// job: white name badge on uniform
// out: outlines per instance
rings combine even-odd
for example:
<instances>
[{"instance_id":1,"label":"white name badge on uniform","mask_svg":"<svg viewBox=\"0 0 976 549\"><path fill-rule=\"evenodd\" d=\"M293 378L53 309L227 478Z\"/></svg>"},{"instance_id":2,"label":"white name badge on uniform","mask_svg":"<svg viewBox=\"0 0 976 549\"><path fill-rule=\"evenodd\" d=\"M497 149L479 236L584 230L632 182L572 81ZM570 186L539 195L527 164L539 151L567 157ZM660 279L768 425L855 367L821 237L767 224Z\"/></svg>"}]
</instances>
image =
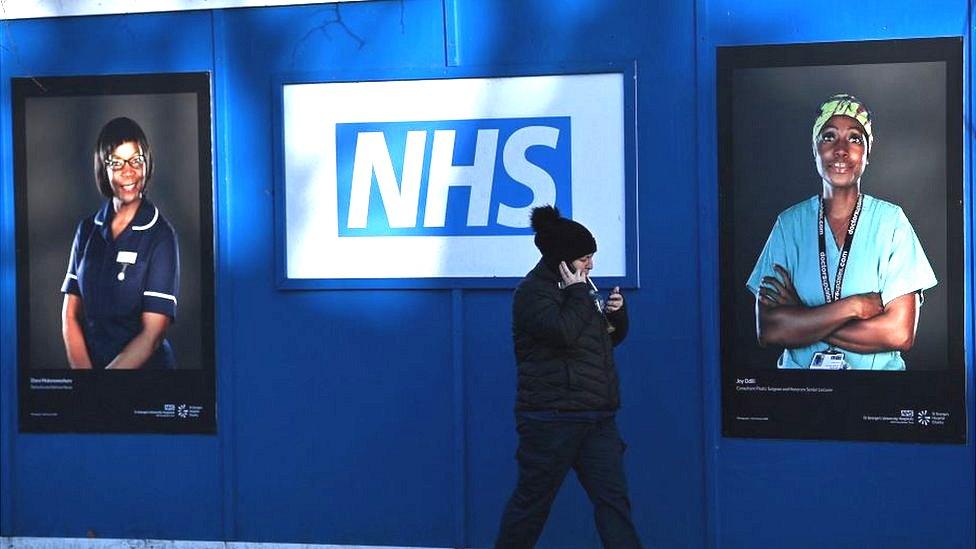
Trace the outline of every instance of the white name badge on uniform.
<instances>
[{"instance_id":1,"label":"white name badge on uniform","mask_svg":"<svg viewBox=\"0 0 976 549\"><path fill-rule=\"evenodd\" d=\"M117 255L116 261L121 264L121 269L116 277L120 282L125 280L125 270L128 265L135 264L138 256L137 252L129 251L119 251Z\"/></svg>"},{"instance_id":2,"label":"white name badge on uniform","mask_svg":"<svg viewBox=\"0 0 976 549\"><path fill-rule=\"evenodd\" d=\"M810 369L821 370L837 370L846 369L847 365L844 357L844 353L834 350L828 350L821 352L815 352L810 365Z\"/></svg>"},{"instance_id":3,"label":"white name badge on uniform","mask_svg":"<svg viewBox=\"0 0 976 549\"><path fill-rule=\"evenodd\" d=\"M137 257L137 252L127 251L119 251L117 257L116 261L119 263L128 264L135 264Z\"/></svg>"}]
</instances>

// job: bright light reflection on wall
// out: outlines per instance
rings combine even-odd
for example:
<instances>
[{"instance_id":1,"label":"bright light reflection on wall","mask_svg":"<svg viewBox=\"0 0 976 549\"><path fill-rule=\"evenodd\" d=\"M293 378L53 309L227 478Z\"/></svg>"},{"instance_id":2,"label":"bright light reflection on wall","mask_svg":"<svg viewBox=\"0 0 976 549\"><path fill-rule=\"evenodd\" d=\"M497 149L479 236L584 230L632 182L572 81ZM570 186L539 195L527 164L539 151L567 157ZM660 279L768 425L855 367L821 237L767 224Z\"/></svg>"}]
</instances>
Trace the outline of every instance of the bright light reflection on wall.
<instances>
[{"instance_id":1,"label":"bright light reflection on wall","mask_svg":"<svg viewBox=\"0 0 976 549\"><path fill-rule=\"evenodd\" d=\"M83 0L65 1L43 0L12 0L0 3L0 19L21 19L114 14L142 13L232 8L352 2L365 0L266 0L262 1L252 0Z\"/></svg>"}]
</instances>

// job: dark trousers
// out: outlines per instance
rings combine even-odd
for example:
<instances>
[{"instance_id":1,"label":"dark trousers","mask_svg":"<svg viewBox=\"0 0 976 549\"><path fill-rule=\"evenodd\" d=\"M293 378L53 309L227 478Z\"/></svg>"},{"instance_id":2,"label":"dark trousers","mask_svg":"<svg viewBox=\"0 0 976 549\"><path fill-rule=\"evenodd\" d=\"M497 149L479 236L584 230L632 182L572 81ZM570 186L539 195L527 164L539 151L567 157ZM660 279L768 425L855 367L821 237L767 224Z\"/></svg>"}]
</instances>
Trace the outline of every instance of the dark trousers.
<instances>
[{"instance_id":1,"label":"dark trousers","mask_svg":"<svg viewBox=\"0 0 976 549\"><path fill-rule=\"evenodd\" d=\"M523 418L516 419L519 442L517 454L518 468L518 483L505 509L495 548L532 548L541 534L553 501L569 469L573 468L593 505L596 526L604 546L608 549L641 548L632 520L622 459L625 446L619 435L614 417L591 421L542 421Z\"/></svg>"}]
</instances>

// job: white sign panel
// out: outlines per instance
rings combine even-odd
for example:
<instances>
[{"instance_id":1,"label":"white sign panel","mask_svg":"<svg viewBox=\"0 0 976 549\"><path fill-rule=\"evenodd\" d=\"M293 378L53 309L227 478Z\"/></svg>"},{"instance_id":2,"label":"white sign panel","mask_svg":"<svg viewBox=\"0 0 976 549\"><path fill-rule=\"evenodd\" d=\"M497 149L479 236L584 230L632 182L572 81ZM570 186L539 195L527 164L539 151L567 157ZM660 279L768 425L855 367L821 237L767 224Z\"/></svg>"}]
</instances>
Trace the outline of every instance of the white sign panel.
<instances>
[{"instance_id":1,"label":"white sign panel","mask_svg":"<svg viewBox=\"0 0 976 549\"><path fill-rule=\"evenodd\" d=\"M287 279L377 279L521 277L540 259L528 221L531 208L549 203L589 228L599 243L594 276L626 276L625 205L626 196L623 77L622 73L572 75L286 84L283 89L285 275Z\"/></svg>"}]
</instances>

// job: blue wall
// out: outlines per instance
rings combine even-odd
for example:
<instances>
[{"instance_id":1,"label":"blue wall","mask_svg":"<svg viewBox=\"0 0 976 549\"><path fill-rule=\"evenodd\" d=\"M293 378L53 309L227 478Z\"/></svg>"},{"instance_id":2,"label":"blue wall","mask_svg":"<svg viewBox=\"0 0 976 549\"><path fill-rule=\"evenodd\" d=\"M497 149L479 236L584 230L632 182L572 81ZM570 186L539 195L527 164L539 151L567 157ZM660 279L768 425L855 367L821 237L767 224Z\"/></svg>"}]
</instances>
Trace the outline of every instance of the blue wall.
<instances>
[{"instance_id":1,"label":"blue wall","mask_svg":"<svg viewBox=\"0 0 976 549\"><path fill-rule=\"evenodd\" d=\"M826 15L798 0L747 5L729 1L409 0L313 6L11 22L1 27L0 107L0 291L0 529L4 535L82 537L91 529L99 536L441 546L488 546L515 478L513 405L515 376L509 332L510 290L281 291L275 288L272 79L283 72L376 72L405 67L507 67L637 60L641 288L627 293L636 328L619 352L624 404L620 417L636 521L647 547L973 546L974 445L959 446L738 440L719 437L714 74L714 45L969 35L967 4L958 0L924 8L903 0ZM214 73L215 199L219 434L215 436L27 435L16 434L14 259L10 76L202 71ZM540 546L565 548L599 546L586 497L572 478L558 498Z\"/></svg>"},{"instance_id":2,"label":"blue wall","mask_svg":"<svg viewBox=\"0 0 976 549\"><path fill-rule=\"evenodd\" d=\"M972 204L971 52L969 42L972 16L968 2L944 0L921 4L901 1L856 3L848 6L788 0L772 3L705 0L699 3L698 94L702 244L702 311L707 430L707 479L714 540L716 547L974 547L974 458L972 436L965 446L871 443L769 441L720 438L718 370L709 366L719 362L717 304L717 191L716 157L715 98L715 46L954 36L965 36L965 185L965 202ZM973 426L972 326L967 319L966 338L968 423ZM972 317L971 246L967 248L966 315ZM973 233L971 210L966 211L967 236Z\"/></svg>"}]
</instances>

